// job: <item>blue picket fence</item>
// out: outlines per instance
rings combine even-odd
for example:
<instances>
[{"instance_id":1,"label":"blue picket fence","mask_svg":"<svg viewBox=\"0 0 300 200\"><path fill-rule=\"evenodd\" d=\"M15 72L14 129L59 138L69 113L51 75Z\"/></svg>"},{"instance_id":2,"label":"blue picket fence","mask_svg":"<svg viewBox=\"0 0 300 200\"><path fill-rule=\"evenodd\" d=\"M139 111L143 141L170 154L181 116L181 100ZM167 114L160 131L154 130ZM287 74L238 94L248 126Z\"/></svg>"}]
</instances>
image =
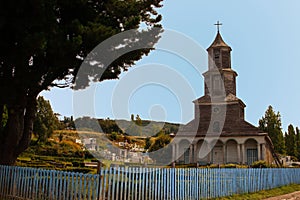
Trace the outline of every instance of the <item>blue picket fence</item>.
<instances>
[{"instance_id":1,"label":"blue picket fence","mask_svg":"<svg viewBox=\"0 0 300 200\"><path fill-rule=\"evenodd\" d=\"M145 168L118 168L102 169L100 174L95 175L36 169L4 166L0 166L0 199L32 199L63 200L118 200L160 200L168 199L177 200L184 200L205 199L259 191L273 188L294 183L300 184L300 169L274 168L276 169L203 169L191 168L187 169Z\"/></svg>"}]
</instances>

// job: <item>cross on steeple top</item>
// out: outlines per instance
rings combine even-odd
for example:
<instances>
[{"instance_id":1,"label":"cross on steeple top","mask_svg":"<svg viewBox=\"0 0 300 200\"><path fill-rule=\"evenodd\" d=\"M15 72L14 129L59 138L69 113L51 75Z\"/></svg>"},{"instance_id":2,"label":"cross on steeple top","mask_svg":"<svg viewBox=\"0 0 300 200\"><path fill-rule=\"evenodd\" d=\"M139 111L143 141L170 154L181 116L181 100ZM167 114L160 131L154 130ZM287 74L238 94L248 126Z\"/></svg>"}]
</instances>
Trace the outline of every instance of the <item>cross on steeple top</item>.
<instances>
[{"instance_id":1,"label":"cross on steeple top","mask_svg":"<svg viewBox=\"0 0 300 200\"><path fill-rule=\"evenodd\" d=\"M217 22L216 24L213 24L217 26L217 29L219 33L219 30L220 26L224 25L218 21Z\"/></svg>"}]
</instances>

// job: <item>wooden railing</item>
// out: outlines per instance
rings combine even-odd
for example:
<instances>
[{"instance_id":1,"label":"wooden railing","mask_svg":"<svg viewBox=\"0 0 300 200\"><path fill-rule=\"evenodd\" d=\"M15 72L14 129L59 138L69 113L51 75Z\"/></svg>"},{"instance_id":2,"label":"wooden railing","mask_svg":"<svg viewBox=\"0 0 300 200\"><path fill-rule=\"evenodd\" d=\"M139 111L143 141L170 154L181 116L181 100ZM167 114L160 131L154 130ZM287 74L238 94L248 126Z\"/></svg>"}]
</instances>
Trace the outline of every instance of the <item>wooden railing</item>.
<instances>
[{"instance_id":1,"label":"wooden railing","mask_svg":"<svg viewBox=\"0 0 300 200\"><path fill-rule=\"evenodd\" d=\"M262 169L226 169L222 168L212 169L186 168L188 169L146 168L119 168L101 169L101 173L96 175L88 174L75 173L16 167L0 166L0 199L36 199L40 200L44 199L51 200L113 200L159 200L170 199L174 200L197 199L206 199L237 194L253 192L274 188L293 183L300 184L300 169L284 168Z\"/></svg>"}]
</instances>

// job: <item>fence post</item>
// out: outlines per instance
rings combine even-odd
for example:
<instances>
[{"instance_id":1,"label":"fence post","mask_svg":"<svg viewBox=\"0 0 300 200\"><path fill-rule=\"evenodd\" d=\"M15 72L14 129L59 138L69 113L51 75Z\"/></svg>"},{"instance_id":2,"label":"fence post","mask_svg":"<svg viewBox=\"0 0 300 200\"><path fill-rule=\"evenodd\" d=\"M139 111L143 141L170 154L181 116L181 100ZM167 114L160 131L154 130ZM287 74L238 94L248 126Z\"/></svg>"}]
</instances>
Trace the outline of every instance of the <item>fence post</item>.
<instances>
[{"instance_id":1,"label":"fence post","mask_svg":"<svg viewBox=\"0 0 300 200\"><path fill-rule=\"evenodd\" d=\"M97 169L97 174L99 174L98 187L97 186L98 193L97 191L98 197L97 195L97 200L101 200L101 183L102 185L101 181L102 177L101 170L101 164L103 164L99 161L98 160Z\"/></svg>"}]
</instances>

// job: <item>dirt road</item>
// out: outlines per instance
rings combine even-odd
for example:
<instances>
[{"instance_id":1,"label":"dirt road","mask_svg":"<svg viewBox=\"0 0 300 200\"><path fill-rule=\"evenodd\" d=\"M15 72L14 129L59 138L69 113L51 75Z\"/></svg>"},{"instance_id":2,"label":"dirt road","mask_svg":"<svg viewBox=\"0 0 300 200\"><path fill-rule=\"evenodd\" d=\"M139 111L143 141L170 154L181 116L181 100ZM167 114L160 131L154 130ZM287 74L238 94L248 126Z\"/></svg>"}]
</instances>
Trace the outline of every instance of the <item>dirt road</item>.
<instances>
[{"instance_id":1,"label":"dirt road","mask_svg":"<svg viewBox=\"0 0 300 200\"><path fill-rule=\"evenodd\" d=\"M271 197L264 200L300 200L300 191L296 191L298 192L295 192L288 194L283 195L275 197Z\"/></svg>"}]
</instances>

